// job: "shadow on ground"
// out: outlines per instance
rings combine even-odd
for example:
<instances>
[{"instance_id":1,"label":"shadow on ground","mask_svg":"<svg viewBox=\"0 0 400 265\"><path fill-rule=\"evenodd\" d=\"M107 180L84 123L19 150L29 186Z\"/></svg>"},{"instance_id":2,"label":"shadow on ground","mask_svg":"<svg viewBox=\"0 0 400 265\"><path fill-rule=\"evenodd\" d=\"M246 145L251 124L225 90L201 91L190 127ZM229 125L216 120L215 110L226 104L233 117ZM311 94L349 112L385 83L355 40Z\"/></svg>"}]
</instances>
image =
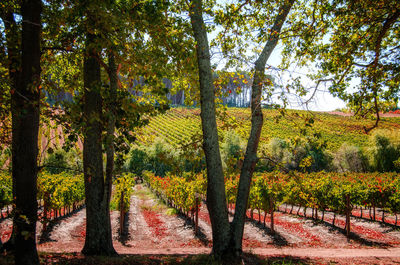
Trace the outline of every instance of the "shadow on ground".
<instances>
[{"instance_id":1,"label":"shadow on ground","mask_svg":"<svg viewBox=\"0 0 400 265\"><path fill-rule=\"evenodd\" d=\"M67 218L84 209L85 207L85 205L81 205L83 206L78 207L74 210L70 212L70 213L60 217L58 217L48 222L48 223L45 230L42 231L40 236L39 239L39 244L45 243L48 242L56 242L50 238L50 235L56 225L60 224L62 220L67 219Z\"/></svg>"},{"instance_id":2,"label":"shadow on ground","mask_svg":"<svg viewBox=\"0 0 400 265\"><path fill-rule=\"evenodd\" d=\"M66 265L130 265L155 265L168 264L187 265L191 264L198 265L202 265L206 264L213 265L262 265L276 265L283 264L287 265L296 264L312 264L311 260L307 259L301 259L289 256L283 257L261 257L248 253L244 253L240 259L236 260L216 261L209 255L122 255L114 257L102 257L98 256L92 257L86 257L78 253L56 254L44 253L40 253L40 264L45 265L55 264ZM0 264L5 265L9 265L13 264L13 255L0 255Z\"/></svg>"}]
</instances>

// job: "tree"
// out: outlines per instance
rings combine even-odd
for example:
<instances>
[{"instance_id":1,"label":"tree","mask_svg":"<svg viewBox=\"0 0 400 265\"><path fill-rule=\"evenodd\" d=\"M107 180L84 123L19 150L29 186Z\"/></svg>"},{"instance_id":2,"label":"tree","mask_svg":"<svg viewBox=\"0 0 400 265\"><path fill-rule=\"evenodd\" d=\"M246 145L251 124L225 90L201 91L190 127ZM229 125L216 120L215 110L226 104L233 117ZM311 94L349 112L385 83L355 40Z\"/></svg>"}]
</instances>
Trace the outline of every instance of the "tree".
<instances>
[{"instance_id":1,"label":"tree","mask_svg":"<svg viewBox=\"0 0 400 265\"><path fill-rule=\"evenodd\" d=\"M251 118L251 130L247 145L246 151L243 164L241 171L236 202L235 215L232 224L232 233L231 238L234 250L240 253L242 250L242 243L245 219L247 208L247 203L249 195L252 176L257 162L258 162L257 153L263 122L263 118L261 106L261 101L263 86L266 81L265 74L265 70L267 61L279 40L279 34L290 10L295 0L288 0L283 3L279 9L273 25L270 31L269 37L267 42L257 60L255 63L253 81L252 85L251 108L252 117Z\"/></svg>"},{"instance_id":2,"label":"tree","mask_svg":"<svg viewBox=\"0 0 400 265\"><path fill-rule=\"evenodd\" d=\"M177 69L173 63L174 57L167 53L166 48L182 39L178 34L159 35L160 32L168 32L173 27L178 27L173 22L175 18L167 18L167 5L162 1L136 1L86 2L76 1L73 9L66 9L62 6L54 6L52 10L56 26L48 31L55 36L49 46L49 51L57 50L57 53L50 53L48 72L63 80L64 78L79 86L70 85L66 82L58 82L59 90L65 89L75 95L73 103L61 102L63 110L56 118L62 121L69 130L71 143L81 136L84 141L84 164L87 210L87 232L83 253L89 255L111 255L115 253L112 245L109 215L109 206L112 178L115 172L114 165L118 166L123 149L132 139L131 132L138 126L147 124L142 114L152 115L166 110L165 97L166 92L161 79ZM84 48L83 87L73 79L81 79L80 60L75 58L73 54L80 54L80 48ZM107 154L106 175L104 179L103 171L102 150L103 144ZM144 84L133 87L133 79L144 79ZM66 68L65 61L69 62L70 58L74 67ZM48 80L50 85L56 83L55 80ZM80 38L83 33L86 39Z\"/></svg>"},{"instance_id":3,"label":"tree","mask_svg":"<svg viewBox=\"0 0 400 265\"><path fill-rule=\"evenodd\" d=\"M103 173L102 133L103 129L101 120L102 107L100 65L98 60L100 52L96 45L98 45L98 36L87 31L86 38L84 64L84 106L83 121L86 127L83 131L84 146L83 147L83 158L85 185L86 207L86 231L85 244L82 253L88 255L111 255L116 254L112 244L111 224L109 214L109 201L111 189L106 186L112 184L105 180ZM94 10L88 10L89 24L95 15Z\"/></svg>"},{"instance_id":4,"label":"tree","mask_svg":"<svg viewBox=\"0 0 400 265\"><path fill-rule=\"evenodd\" d=\"M41 69L40 65L41 51L41 24L42 2L37 0L31 1L22 1L20 8L16 3L8 2L4 5L0 15L6 28L7 49L11 97L12 131L12 166L13 196L15 200L15 208L13 222L13 227L15 239L15 264L39 264L36 246L37 203L36 199L37 189L37 173L38 137L40 102L40 77ZM18 13L19 8L22 19L22 31L19 31L14 15Z\"/></svg>"},{"instance_id":5,"label":"tree","mask_svg":"<svg viewBox=\"0 0 400 265\"><path fill-rule=\"evenodd\" d=\"M266 44L255 63L251 97L251 108L252 112L251 123L251 131L240 176L234 219L230 225L228 218L225 194L224 177L219 149L217 125L215 116L214 89L210 59L209 47L206 29L202 16L203 10L202 1L195 0L190 3L189 11L195 39L197 43L196 47L199 76L201 101L201 116L203 132L203 147L206 158L207 168L207 203L213 230L213 254L217 257L222 257L231 254L240 255L242 251L243 232L251 181L255 166L258 160L257 152L263 121L261 106L261 99L263 87L266 81L265 70L267 60L278 42L281 29L295 0L284 1L282 2L269 33ZM235 12L244 6L241 5Z\"/></svg>"},{"instance_id":6,"label":"tree","mask_svg":"<svg viewBox=\"0 0 400 265\"><path fill-rule=\"evenodd\" d=\"M196 42L196 50L199 74L200 92L201 117L203 136L203 149L206 157L207 177L207 206L210 217L212 227L213 245L213 253L215 257L220 257L226 253L230 239L230 229L225 192L224 177L222 166L222 162L219 149L217 126L215 112L215 100L213 80L211 67L209 47L206 30L202 14L202 0L193 0L190 4L189 9L190 17Z\"/></svg>"},{"instance_id":7,"label":"tree","mask_svg":"<svg viewBox=\"0 0 400 265\"><path fill-rule=\"evenodd\" d=\"M400 81L399 66L400 50L399 46L400 10L400 2L388 0L372 1L317 1L305 9L304 14L308 14L313 23L311 27L299 26L297 41L286 42L285 53L286 62L291 59L300 60L305 64L310 64L320 70L311 77L316 81L316 90L323 84L327 85L331 93L347 102L356 115L364 117L374 114L376 123L363 129L367 133L377 126L380 119L380 112L385 111L397 104ZM300 24L301 16L296 23Z\"/></svg>"}]
</instances>

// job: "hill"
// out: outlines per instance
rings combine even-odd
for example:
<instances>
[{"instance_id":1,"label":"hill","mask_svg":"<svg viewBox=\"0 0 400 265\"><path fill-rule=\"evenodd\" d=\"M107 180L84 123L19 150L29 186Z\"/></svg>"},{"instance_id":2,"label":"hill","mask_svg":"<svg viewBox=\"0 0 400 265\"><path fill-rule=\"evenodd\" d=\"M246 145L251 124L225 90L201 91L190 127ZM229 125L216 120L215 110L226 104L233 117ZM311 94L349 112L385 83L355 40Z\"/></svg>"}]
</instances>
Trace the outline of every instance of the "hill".
<instances>
[{"instance_id":1,"label":"hill","mask_svg":"<svg viewBox=\"0 0 400 265\"><path fill-rule=\"evenodd\" d=\"M290 138L300 135L300 130L306 127L304 124L306 119L314 121L311 126L307 126L309 131L320 134L322 138L326 141L328 150L335 151L345 142L357 146L364 147L368 146L368 141L369 135L365 134L363 128L371 126L374 122L373 120L364 119L360 119L350 116L335 115L324 112L316 112L293 110L287 110L283 116L278 110L266 109L263 110L264 118L264 124L261 136L261 145L268 143L270 139L277 137L283 139ZM162 138L170 144L176 147L183 145L193 140L199 139L201 131L200 109L196 108L185 108L179 107L171 109L164 114L151 118L149 124L135 132L137 139L137 144L142 145L146 145L152 142L157 138ZM224 118L218 121L220 129L230 126L245 140L248 136L250 129L250 108L227 108ZM400 117L384 117L379 124L379 129L396 130L400 130ZM229 126L225 121L229 119Z\"/></svg>"}]
</instances>

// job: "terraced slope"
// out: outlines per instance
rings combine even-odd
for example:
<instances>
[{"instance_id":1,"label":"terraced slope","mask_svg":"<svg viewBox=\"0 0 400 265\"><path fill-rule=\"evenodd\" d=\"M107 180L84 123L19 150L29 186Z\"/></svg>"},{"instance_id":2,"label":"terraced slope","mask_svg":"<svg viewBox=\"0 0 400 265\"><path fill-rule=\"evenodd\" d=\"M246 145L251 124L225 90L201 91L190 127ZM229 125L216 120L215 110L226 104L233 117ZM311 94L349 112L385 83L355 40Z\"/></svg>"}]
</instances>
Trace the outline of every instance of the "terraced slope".
<instances>
[{"instance_id":1,"label":"terraced slope","mask_svg":"<svg viewBox=\"0 0 400 265\"><path fill-rule=\"evenodd\" d=\"M300 134L300 128L304 126L304 118L312 118L314 122L312 129L316 132L320 133L322 137L327 143L328 149L333 151L337 149L345 142L362 147L368 146L368 137L362 128L371 126L374 122L373 120L356 119L355 117L347 116L333 115L328 113L300 111L290 110L282 117L277 110L264 110L264 124L261 137L262 144L267 144L271 138L277 137L285 139L294 137ZM152 118L149 124L136 132L138 143L146 145L151 143L158 137L162 138L170 144L177 147L188 142L193 139L197 139L201 134L200 110L196 108L173 108L166 113ZM234 120L236 124L235 131L245 140L250 132L250 109L232 108L227 109L227 117ZM379 126L382 129L387 129L400 131L400 117L391 117L389 118L383 118ZM222 121L218 121L220 126L226 125Z\"/></svg>"}]
</instances>

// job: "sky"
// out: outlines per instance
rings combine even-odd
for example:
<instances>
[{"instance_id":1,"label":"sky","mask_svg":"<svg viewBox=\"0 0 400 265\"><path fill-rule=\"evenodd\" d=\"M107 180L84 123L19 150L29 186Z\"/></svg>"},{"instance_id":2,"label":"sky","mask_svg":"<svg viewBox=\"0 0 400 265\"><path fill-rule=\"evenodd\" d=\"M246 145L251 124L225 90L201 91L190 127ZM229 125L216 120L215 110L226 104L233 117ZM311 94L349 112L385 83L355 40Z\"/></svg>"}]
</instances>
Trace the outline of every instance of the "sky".
<instances>
[{"instance_id":1,"label":"sky","mask_svg":"<svg viewBox=\"0 0 400 265\"><path fill-rule=\"evenodd\" d=\"M299 100L298 97L293 97L289 102L288 108L293 109L306 109L316 111L331 111L346 108L346 103L342 100L338 98L333 96L325 89L325 91L317 91L313 97L312 101L306 106L303 104L299 104ZM306 87L314 84L312 81L305 76L311 72L317 69L299 69L298 67L294 69L289 69L292 73L292 77L288 74L281 72L280 71L281 79L284 82L297 75L292 72L298 73L297 76L301 76L303 80L308 79L308 81L302 82L302 85ZM267 62L267 65L273 68L279 68L281 61L281 53L284 47L278 43ZM217 26L214 31L208 34L209 41L217 36L217 32L222 30L220 26ZM262 49L265 43L257 43L253 45L258 49ZM223 59L219 58L215 59L213 63L223 62ZM218 0L222 3L230 2L228 0ZM310 98L310 94L305 96L303 100ZM251 55L251 49L248 49L249 55ZM213 55L211 60L213 61ZM272 102L275 103L280 103L278 102Z\"/></svg>"},{"instance_id":2,"label":"sky","mask_svg":"<svg viewBox=\"0 0 400 265\"><path fill-rule=\"evenodd\" d=\"M300 102L297 98L290 100L288 107L292 109L306 109L316 111L332 111L337 109L341 109L346 107L346 103L342 100L334 96L325 89L321 89L322 91L317 91L313 97L310 103L306 106ZM281 62L281 57L282 47L278 44L272 53L267 63L267 65L278 68ZM305 75L310 72L310 68L306 69L297 68L292 70L296 73L294 75L292 72L292 77L301 76L303 80L306 79ZM310 79L308 82L304 81L303 83L306 87L309 83L314 84ZM309 99L312 93L311 92L303 98L305 100ZM291 78L289 74L283 74L283 78ZM315 70L311 68L311 71Z\"/></svg>"},{"instance_id":3,"label":"sky","mask_svg":"<svg viewBox=\"0 0 400 265\"><path fill-rule=\"evenodd\" d=\"M327 90L321 87L315 94L310 102L307 106L303 102L308 99L309 99L312 93L310 93L301 99L294 95L290 96L287 108L292 109L297 109L317 111L332 111L346 107L346 103L342 100L338 98L331 95ZM278 82L282 85L286 85L292 78L301 77L303 81L302 84L307 87L315 85L313 82L305 76L314 70L317 71L316 69L302 69L294 66L294 67L288 71L280 71L278 70L272 71L272 76L276 76L275 77L280 80ZM271 67L271 69L278 69L281 62L281 55L282 47L278 45L274 50L271 55L267 62L267 66ZM212 58L213 63L217 64L217 70L224 65L223 58ZM273 99L273 103L277 103L280 104L279 100L275 96Z\"/></svg>"}]
</instances>

